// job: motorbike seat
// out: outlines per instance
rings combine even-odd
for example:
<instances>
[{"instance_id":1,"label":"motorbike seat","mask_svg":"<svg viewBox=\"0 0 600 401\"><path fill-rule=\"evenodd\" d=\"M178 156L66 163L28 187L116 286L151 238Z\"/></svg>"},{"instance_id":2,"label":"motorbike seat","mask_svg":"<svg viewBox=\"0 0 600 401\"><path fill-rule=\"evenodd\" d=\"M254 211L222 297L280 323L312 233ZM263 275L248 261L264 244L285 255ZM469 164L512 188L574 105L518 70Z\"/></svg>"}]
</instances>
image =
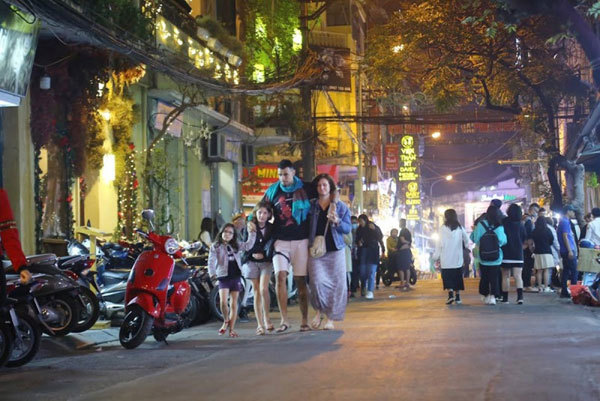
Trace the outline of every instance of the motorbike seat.
<instances>
[{"instance_id":1,"label":"motorbike seat","mask_svg":"<svg viewBox=\"0 0 600 401\"><path fill-rule=\"evenodd\" d=\"M87 254L86 256L80 255L68 255L70 256L59 257L57 261L58 267L62 269L66 269L79 262L87 258Z\"/></svg>"},{"instance_id":2,"label":"motorbike seat","mask_svg":"<svg viewBox=\"0 0 600 401\"><path fill-rule=\"evenodd\" d=\"M173 272L170 283L173 283L185 281L191 276L191 270L181 266L181 265L176 263Z\"/></svg>"}]
</instances>

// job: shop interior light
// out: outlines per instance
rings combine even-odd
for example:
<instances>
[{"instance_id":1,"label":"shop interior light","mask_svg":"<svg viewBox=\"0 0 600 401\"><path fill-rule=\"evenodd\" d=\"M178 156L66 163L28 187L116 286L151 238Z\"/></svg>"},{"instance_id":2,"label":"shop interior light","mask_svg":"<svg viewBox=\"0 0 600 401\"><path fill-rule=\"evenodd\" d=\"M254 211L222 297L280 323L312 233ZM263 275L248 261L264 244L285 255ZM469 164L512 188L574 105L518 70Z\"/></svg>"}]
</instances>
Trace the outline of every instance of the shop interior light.
<instances>
[{"instance_id":1,"label":"shop interior light","mask_svg":"<svg viewBox=\"0 0 600 401\"><path fill-rule=\"evenodd\" d=\"M438 131L436 131L432 133L432 138L437 139L441 137L441 133Z\"/></svg>"},{"instance_id":2,"label":"shop interior light","mask_svg":"<svg viewBox=\"0 0 600 401\"><path fill-rule=\"evenodd\" d=\"M103 166L101 170L101 176L104 182L111 182L115 180L115 155L110 153L103 156Z\"/></svg>"},{"instance_id":3,"label":"shop interior light","mask_svg":"<svg viewBox=\"0 0 600 401\"><path fill-rule=\"evenodd\" d=\"M99 110L99 112L102 117L105 121L110 121L111 117L111 113L110 110L109 110L103 109L105 110Z\"/></svg>"}]
</instances>

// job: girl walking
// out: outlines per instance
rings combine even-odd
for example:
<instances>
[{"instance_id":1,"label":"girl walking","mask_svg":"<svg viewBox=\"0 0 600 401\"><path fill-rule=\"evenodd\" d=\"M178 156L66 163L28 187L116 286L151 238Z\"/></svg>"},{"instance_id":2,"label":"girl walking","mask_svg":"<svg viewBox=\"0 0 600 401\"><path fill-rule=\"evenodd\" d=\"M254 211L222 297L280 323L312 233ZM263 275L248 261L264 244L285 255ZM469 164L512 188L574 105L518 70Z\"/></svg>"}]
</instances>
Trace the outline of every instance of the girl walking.
<instances>
[{"instance_id":1,"label":"girl walking","mask_svg":"<svg viewBox=\"0 0 600 401\"><path fill-rule=\"evenodd\" d=\"M522 210L520 206L516 204L511 204L508 208L506 217L503 222L504 230L507 238L507 242L502 248L503 252L502 271L502 303L508 304L508 293L510 289L510 280L511 272L514 278L517 290L517 304L523 304L523 285L522 272L524 260L524 254L523 250L527 239L525 228L522 222Z\"/></svg>"},{"instance_id":2,"label":"girl walking","mask_svg":"<svg viewBox=\"0 0 600 401\"><path fill-rule=\"evenodd\" d=\"M382 243L382 235L375 225L369 221L367 215L362 214L358 217L359 225L357 232L357 236L356 240L358 248L358 254L360 267L361 285L361 295L368 299L374 299L373 293L377 269L380 259L379 243Z\"/></svg>"},{"instance_id":3,"label":"girl walking","mask_svg":"<svg viewBox=\"0 0 600 401\"><path fill-rule=\"evenodd\" d=\"M550 229L548 228L546 218L542 216L539 216L535 223L535 227L532 233L532 237L534 244L534 266L536 273L536 283L539 291L544 292L546 287L549 283L551 269L555 267L554 260L552 253L552 247L554 243L554 237Z\"/></svg>"},{"instance_id":4,"label":"girl walking","mask_svg":"<svg viewBox=\"0 0 600 401\"><path fill-rule=\"evenodd\" d=\"M272 216L272 209L270 203L262 201L257 204L254 212L252 221L256 227L256 238L251 249L244 254L244 263L242 269L244 277L252 281L254 292L254 310L257 322L256 335L264 335L266 331L272 332L274 328L269 316L270 306L269 284L271 275L273 271L272 260L272 256L269 251L272 241L272 224L268 222Z\"/></svg>"},{"instance_id":5,"label":"girl walking","mask_svg":"<svg viewBox=\"0 0 600 401\"><path fill-rule=\"evenodd\" d=\"M325 253L320 257L309 257L308 268L310 280L310 300L316 314L311 323L311 329L319 329L324 314L326 320L324 330L334 330L334 321L340 321L344 318L347 301L346 258L345 250L346 246L343 236L351 232L351 224L349 210L345 204L336 199L336 186L332 178L326 174L319 174L313 182L317 187L318 199L311 201L309 216L310 227L309 232L309 246L314 246L316 236L324 236Z\"/></svg>"},{"instance_id":6,"label":"girl walking","mask_svg":"<svg viewBox=\"0 0 600 401\"><path fill-rule=\"evenodd\" d=\"M447 209L444 213L444 223L439 232L439 239L436 245L434 260L440 260L442 276L444 290L448 290L448 297L446 304L451 304L454 302L461 305L460 291L464 290L464 286L462 270L464 261L463 256L463 247L468 246L468 238L465 231L458 221L458 217L455 209Z\"/></svg>"},{"instance_id":7,"label":"girl walking","mask_svg":"<svg viewBox=\"0 0 600 401\"><path fill-rule=\"evenodd\" d=\"M219 335L223 335L229 328L229 337L236 337L240 336L234 330L236 320L238 313L238 299L241 288L241 253L250 249L255 242L256 234L256 227L253 222L248 222L248 229L249 236L247 242L238 245L237 235L234 224L229 223L225 224L219 233L216 240L210 247L208 263L208 267L211 278L216 277L218 281L221 311L225 322L219 330ZM229 309L228 300L230 300L231 307Z\"/></svg>"},{"instance_id":8,"label":"girl walking","mask_svg":"<svg viewBox=\"0 0 600 401\"><path fill-rule=\"evenodd\" d=\"M507 240L502 223L502 217L499 209L491 204L488 208L484 216L477 224L471 235L471 240L479 246L479 253L481 276L479 290L482 296L482 300L485 304L492 305L496 304L495 294L498 292L498 270L502 262L503 258L502 246L506 244Z\"/></svg>"}]
</instances>

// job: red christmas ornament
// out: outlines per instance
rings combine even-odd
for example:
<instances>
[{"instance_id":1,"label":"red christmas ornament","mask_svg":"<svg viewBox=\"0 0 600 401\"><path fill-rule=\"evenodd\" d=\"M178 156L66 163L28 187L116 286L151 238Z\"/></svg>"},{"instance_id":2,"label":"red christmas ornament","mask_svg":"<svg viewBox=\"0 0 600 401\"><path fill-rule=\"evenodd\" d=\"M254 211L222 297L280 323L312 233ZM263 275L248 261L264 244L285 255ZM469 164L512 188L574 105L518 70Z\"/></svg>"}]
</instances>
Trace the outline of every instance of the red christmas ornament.
<instances>
[{"instance_id":1,"label":"red christmas ornament","mask_svg":"<svg viewBox=\"0 0 600 401\"><path fill-rule=\"evenodd\" d=\"M134 150L135 146L133 143L129 143L129 148L130 150Z\"/></svg>"},{"instance_id":2,"label":"red christmas ornament","mask_svg":"<svg viewBox=\"0 0 600 401\"><path fill-rule=\"evenodd\" d=\"M67 203L71 203L73 199L71 194L69 194L65 200Z\"/></svg>"},{"instance_id":3,"label":"red christmas ornament","mask_svg":"<svg viewBox=\"0 0 600 401\"><path fill-rule=\"evenodd\" d=\"M136 180L138 179L134 180L133 184L133 188L136 189L138 188L139 184L138 180Z\"/></svg>"}]
</instances>

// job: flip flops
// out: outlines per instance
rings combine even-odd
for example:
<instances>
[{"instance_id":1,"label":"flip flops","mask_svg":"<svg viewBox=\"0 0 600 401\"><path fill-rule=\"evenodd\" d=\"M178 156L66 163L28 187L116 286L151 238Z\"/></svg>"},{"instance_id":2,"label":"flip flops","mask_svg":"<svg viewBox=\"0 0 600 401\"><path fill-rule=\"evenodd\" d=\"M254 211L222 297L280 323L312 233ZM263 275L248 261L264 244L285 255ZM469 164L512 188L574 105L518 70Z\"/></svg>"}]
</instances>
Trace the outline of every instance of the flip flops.
<instances>
[{"instance_id":1,"label":"flip flops","mask_svg":"<svg viewBox=\"0 0 600 401\"><path fill-rule=\"evenodd\" d=\"M282 333L286 331L290 328L291 328L291 325L284 323L282 323L276 331L276 333Z\"/></svg>"}]
</instances>

